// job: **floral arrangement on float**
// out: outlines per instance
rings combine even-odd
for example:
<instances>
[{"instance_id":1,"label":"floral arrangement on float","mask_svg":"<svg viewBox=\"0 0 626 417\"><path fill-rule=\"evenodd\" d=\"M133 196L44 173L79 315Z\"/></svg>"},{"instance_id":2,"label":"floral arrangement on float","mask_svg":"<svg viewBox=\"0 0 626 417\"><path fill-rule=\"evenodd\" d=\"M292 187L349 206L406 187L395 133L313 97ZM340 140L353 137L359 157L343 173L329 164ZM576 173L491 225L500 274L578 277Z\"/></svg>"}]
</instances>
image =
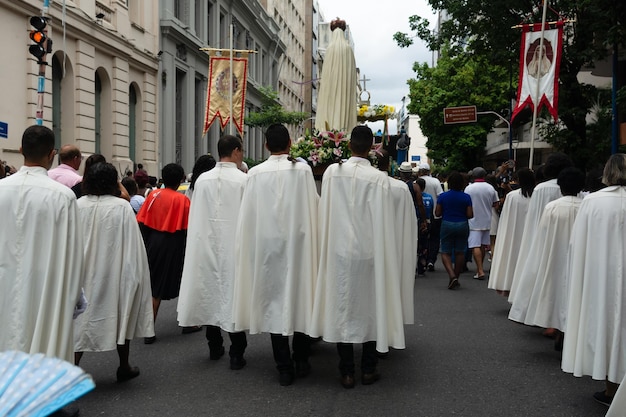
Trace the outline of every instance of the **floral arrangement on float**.
<instances>
[{"instance_id":1,"label":"floral arrangement on float","mask_svg":"<svg viewBox=\"0 0 626 417\"><path fill-rule=\"evenodd\" d=\"M307 131L304 137L299 138L291 147L290 155L295 158L299 157L304 159L313 167L320 165L327 165L342 160L347 159L352 155L348 146L350 137L349 133L342 131L332 130L330 131L324 131L320 132L316 131L311 134Z\"/></svg>"},{"instance_id":2,"label":"floral arrangement on float","mask_svg":"<svg viewBox=\"0 0 626 417\"><path fill-rule=\"evenodd\" d=\"M394 106L384 105L371 105L363 104L358 108L357 113L357 120L361 122L370 121L387 120L395 115L395 110Z\"/></svg>"},{"instance_id":3,"label":"floral arrangement on float","mask_svg":"<svg viewBox=\"0 0 626 417\"><path fill-rule=\"evenodd\" d=\"M293 143L290 150L290 156L294 158L302 158L312 167L314 175L321 176L325 170L330 164L340 162L351 157L351 152L348 145L350 138L350 134L343 131L331 130L322 132L314 131L312 134L308 132ZM369 154L369 159L375 167L378 165L378 157L379 151L382 147L382 144L374 144Z\"/></svg>"}]
</instances>

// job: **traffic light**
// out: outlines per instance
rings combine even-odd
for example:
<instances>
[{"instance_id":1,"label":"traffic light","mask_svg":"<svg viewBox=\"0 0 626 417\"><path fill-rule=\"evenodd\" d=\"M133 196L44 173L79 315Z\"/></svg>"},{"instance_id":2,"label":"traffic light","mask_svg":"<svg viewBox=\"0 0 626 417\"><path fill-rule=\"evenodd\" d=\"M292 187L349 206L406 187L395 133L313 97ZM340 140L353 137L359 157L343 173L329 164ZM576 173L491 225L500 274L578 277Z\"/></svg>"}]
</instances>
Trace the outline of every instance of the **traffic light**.
<instances>
[{"instance_id":1,"label":"traffic light","mask_svg":"<svg viewBox=\"0 0 626 417\"><path fill-rule=\"evenodd\" d=\"M47 19L42 16L32 16L30 19L30 25L36 29L30 30L29 38L36 43L29 46L29 51L37 60L39 64L46 64L43 58L46 54L52 52L52 40L47 36L47 32L45 29L47 25Z\"/></svg>"}]
</instances>

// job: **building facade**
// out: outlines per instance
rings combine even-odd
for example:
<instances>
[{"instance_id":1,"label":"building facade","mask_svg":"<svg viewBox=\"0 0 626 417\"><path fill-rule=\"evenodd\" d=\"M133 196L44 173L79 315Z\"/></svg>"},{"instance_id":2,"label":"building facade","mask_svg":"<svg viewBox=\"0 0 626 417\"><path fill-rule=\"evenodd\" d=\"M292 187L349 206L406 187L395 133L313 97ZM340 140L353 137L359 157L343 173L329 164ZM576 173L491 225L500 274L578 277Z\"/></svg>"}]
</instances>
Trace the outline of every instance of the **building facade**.
<instances>
[{"instance_id":1,"label":"building facade","mask_svg":"<svg viewBox=\"0 0 626 417\"><path fill-rule=\"evenodd\" d=\"M233 49L256 51L249 55L245 110L246 114L260 109L261 101L259 86L277 86L279 61L286 49L279 36L280 28L256 0L233 1L221 0L160 0L161 17L160 88L162 97L160 110L161 122L161 165L173 162L181 164L187 172L191 172L196 159L207 152L217 155L217 142L222 134L238 132L228 124L222 133L219 121L215 121L206 135L203 135L208 83L209 57L201 48L229 49L231 44L230 35L232 26L233 40ZM252 159L262 159L265 154L261 129L245 127L242 135L246 156Z\"/></svg>"},{"instance_id":2,"label":"building facade","mask_svg":"<svg viewBox=\"0 0 626 417\"><path fill-rule=\"evenodd\" d=\"M84 154L101 153L123 173L134 168L134 164L141 162L151 174L156 175L158 155L157 84L158 66L158 13L147 0L75 0L63 2L50 2L50 7L45 14L48 18L47 35L53 42L52 52L48 54L45 84L43 123L55 131L58 148L64 144L76 144ZM3 93L0 99L0 122L7 126L7 134L0 138L0 157L16 167L23 162L19 151L23 129L34 123L37 104L38 76L39 65L28 50L29 20L31 16L42 15L44 2L40 0L0 0L0 35L3 40L4 53L12 60L0 66L0 87Z\"/></svg>"}]
</instances>

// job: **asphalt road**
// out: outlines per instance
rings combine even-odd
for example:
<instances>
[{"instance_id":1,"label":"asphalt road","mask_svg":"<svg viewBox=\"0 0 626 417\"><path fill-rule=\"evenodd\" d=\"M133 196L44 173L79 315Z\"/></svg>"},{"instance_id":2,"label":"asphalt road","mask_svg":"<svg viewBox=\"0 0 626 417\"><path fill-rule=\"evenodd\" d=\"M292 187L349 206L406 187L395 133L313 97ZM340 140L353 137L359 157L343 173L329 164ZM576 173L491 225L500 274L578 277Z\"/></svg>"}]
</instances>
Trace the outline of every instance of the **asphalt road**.
<instances>
[{"instance_id":1,"label":"asphalt road","mask_svg":"<svg viewBox=\"0 0 626 417\"><path fill-rule=\"evenodd\" d=\"M541 335L541 330L514 323L507 319L509 305L506 300L487 288L487 281L472 280L473 271L462 275L460 289L447 291L447 278L440 264L439 269L415 280L415 325L406 326L407 349L393 350L379 362L380 379L375 385L361 386L357 367L357 386L348 391L339 384L337 365L338 359L334 345L318 341L313 347L312 374L287 387L279 386L268 334L248 336L247 366L238 372L229 370L228 354L218 361L209 361L204 332L182 335L176 321L176 300L162 302L156 326L158 341L152 345L144 345L142 339L131 342L131 363L141 369L140 377L118 384L115 375L118 364L116 352L86 353L80 365L95 378L96 389L77 401L82 417L103 416L452 416L548 416L587 417L604 416L608 408L593 402L592 393L604 388L604 383L586 378L576 378L560 370L560 353L553 350L553 341ZM226 350L230 342L225 334Z\"/></svg>"}]
</instances>

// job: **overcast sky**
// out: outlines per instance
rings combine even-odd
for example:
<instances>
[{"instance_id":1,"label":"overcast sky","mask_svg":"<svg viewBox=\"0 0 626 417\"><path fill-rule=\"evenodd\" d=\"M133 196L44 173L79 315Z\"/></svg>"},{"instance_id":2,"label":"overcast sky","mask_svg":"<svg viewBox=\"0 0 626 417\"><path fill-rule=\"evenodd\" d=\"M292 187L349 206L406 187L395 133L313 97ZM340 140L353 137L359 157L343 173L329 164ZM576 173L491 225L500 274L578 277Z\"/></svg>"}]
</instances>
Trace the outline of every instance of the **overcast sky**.
<instances>
[{"instance_id":1,"label":"overcast sky","mask_svg":"<svg viewBox=\"0 0 626 417\"><path fill-rule=\"evenodd\" d=\"M432 56L422 41L416 38L414 45L408 48L400 48L393 39L393 34L398 31L410 33L408 17L416 14L428 19L434 29L436 18L426 0L318 0L320 9L327 23L338 16L348 24L354 41L356 65L360 69L361 79L364 74L368 79L366 86L371 95L370 104L385 104L392 105L399 109L402 97L408 95L409 90L406 81L415 76L412 67L414 62L426 62L431 64ZM390 129L390 134L395 134L395 123ZM377 124L371 128L378 128Z\"/></svg>"}]
</instances>

